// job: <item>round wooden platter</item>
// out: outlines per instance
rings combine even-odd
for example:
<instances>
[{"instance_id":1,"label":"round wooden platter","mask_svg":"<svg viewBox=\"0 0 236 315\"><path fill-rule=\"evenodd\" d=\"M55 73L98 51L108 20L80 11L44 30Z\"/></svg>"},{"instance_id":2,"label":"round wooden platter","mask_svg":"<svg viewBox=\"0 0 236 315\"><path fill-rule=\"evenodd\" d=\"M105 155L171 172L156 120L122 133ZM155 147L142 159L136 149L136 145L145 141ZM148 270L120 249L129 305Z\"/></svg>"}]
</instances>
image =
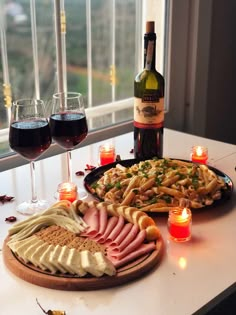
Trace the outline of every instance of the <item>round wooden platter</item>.
<instances>
[{"instance_id":1,"label":"round wooden platter","mask_svg":"<svg viewBox=\"0 0 236 315\"><path fill-rule=\"evenodd\" d=\"M159 263L162 254L163 244L163 240L161 239L156 242L156 249L149 254L141 257L134 261L118 269L116 276L107 276L105 275L99 278L93 277L87 277L79 278L79 277L61 274L52 274L35 267L31 264L27 264L17 258L7 245L9 238L6 238L3 246L3 255L4 263L11 272L20 278L30 283L40 286L53 289L72 291L84 291L104 289L124 284L137 279L143 276L152 269Z\"/></svg>"}]
</instances>

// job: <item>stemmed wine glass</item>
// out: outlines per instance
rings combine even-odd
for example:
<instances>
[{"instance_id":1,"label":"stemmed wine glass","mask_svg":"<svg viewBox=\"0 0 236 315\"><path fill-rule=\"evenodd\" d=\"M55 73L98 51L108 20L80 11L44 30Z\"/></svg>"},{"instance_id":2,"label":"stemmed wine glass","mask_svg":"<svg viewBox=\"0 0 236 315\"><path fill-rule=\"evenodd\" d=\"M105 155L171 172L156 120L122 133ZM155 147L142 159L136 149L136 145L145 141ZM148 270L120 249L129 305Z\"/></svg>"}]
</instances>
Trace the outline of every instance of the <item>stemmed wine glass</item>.
<instances>
[{"instance_id":1,"label":"stemmed wine glass","mask_svg":"<svg viewBox=\"0 0 236 315\"><path fill-rule=\"evenodd\" d=\"M30 162L31 178L31 185L32 197L30 201L24 202L17 206L17 211L26 215L31 215L47 208L49 205L46 200L38 200L36 191L35 178L35 166L34 161L48 149L51 143L51 135L48 121L45 115L44 103L42 100L34 99L21 99L13 102L11 112L11 116L9 136L9 142L11 149L19 154Z\"/></svg>"},{"instance_id":2,"label":"stemmed wine glass","mask_svg":"<svg viewBox=\"0 0 236 315\"><path fill-rule=\"evenodd\" d=\"M87 122L84 107L82 94L74 92L62 92L60 93L55 93L53 96L53 104L52 113L50 117L50 123L51 133L53 140L67 152L67 167L68 177L67 181L72 184L72 162L71 151L76 147L86 138L88 131ZM87 195L85 191L78 189L80 199Z\"/></svg>"}]
</instances>

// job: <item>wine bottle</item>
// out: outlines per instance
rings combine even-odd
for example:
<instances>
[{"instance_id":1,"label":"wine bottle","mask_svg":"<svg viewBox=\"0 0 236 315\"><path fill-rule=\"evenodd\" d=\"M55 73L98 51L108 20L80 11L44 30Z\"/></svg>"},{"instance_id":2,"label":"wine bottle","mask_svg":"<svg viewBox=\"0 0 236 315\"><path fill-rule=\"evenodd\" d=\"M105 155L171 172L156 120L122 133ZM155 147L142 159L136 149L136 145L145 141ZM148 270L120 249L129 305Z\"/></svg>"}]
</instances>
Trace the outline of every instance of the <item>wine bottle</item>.
<instances>
[{"instance_id":1,"label":"wine bottle","mask_svg":"<svg viewBox=\"0 0 236 315\"><path fill-rule=\"evenodd\" d=\"M144 69L135 77L134 84L134 152L135 158L141 160L150 159L154 157L161 158L163 153L163 138L164 116L164 79L162 75L156 71L155 65L156 45L156 35L154 31L155 26L153 21L148 21L146 24L146 32L144 36Z\"/></svg>"}]
</instances>

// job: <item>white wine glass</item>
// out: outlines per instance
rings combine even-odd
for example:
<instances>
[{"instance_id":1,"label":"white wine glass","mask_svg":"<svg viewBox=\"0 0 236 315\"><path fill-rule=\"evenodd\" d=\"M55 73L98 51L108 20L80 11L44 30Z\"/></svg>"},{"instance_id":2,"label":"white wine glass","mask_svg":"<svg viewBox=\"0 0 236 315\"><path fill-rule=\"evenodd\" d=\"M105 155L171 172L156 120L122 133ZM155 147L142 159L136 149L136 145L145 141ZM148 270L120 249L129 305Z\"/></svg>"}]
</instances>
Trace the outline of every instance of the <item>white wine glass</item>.
<instances>
[{"instance_id":1,"label":"white wine glass","mask_svg":"<svg viewBox=\"0 0 236 315\"><path fill-rule=\"evenodd\" d=\"M61 147L66 150L67 156L67 174L68 172L67 182L72 183L72 160L71 153L72 149L76 148L86 137L88 132L87 122L84 107L83 98L81 94L76 92L62 92L60 93L55 93L53 96L53 100L52 113L50 117L50 122L51 134L54 141ZM79 198L81 199L87 196L87 194L83 189L78 189Z\"/></svg>"},{"instance_id":2,"label":"white wine glass","mask_svg":"<svg viewBox=\"0 0 236 315\"><path fill-rule=\"evenodd\" d=\"M34 161L46 151L51 144L51 137L49 123L45 115L44 101L36 99L21 99L13 102L11 110L11 117L9 135L9 144L12 150L13 150L30 162L31 178L31 186L32 196L30 201L25 201L17 206L17 211L25 215L30 215L46 209L50 204L45 200L40 200L37 198L35 174L35 165Z\"/></svg>"}]
</instances>

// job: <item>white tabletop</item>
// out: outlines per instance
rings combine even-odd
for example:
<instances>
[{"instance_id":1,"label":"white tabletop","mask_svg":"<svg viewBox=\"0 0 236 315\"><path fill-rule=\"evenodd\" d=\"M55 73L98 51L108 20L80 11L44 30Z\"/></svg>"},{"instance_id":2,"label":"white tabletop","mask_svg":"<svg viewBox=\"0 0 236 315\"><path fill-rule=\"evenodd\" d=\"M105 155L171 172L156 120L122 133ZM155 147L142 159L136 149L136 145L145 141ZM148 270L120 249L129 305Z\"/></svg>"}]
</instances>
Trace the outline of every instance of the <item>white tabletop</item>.
<instances>
[{"instance_id":1,"label":"white tabletop","mask_svg":"<svg viewBox=\"0 0 236 315\"><path fill-rule=\"evenodd\" d=\"M165 249L159 265L148 274L134 282L106 290L69 292L49 289L37 286L24 281L12 274L5 266L0 251L0 314L8 315L43 314L36 303L36 297L45 310L65 310L67 315L89 314L98 315L124 315L129 314L144 315L170 315L174 314L187 315L192 314L236 281L236 255L235 246L236 230L235 226L236 218L236 193L234 188L232 198L223 204L207 210L200 210L193 213L192 241L184 243L174 243L168 239L167 224L167 214L154 215L163 235ZM178 132L166 129L164 137L164 156L174 158L189 159L191 146L199 144L208 147L209 155L209 164L226 173L236 184L236 146ZM7 194L15 197L15 201L0 206L0 247L1 249L10 224L5 222L5 218L11 215L19 216L15 210L16 204L31 197L29 165L25 165L11 170L0 173L0 195ZM38 187L38 196L49 199L52 204L55 200L54 194L58 184L66 179L65 170L65 154L36 162L36 179ZM84 170L87 164L97 165L99 143L73 151L73 170L74 180L81 188L83 184L83 177L74 176L75 171ZM133 146L132 133L102 142L111 142L115 145L117 153L124 159L134 158L130 151Z\"/></svg>"}]
</instances>

